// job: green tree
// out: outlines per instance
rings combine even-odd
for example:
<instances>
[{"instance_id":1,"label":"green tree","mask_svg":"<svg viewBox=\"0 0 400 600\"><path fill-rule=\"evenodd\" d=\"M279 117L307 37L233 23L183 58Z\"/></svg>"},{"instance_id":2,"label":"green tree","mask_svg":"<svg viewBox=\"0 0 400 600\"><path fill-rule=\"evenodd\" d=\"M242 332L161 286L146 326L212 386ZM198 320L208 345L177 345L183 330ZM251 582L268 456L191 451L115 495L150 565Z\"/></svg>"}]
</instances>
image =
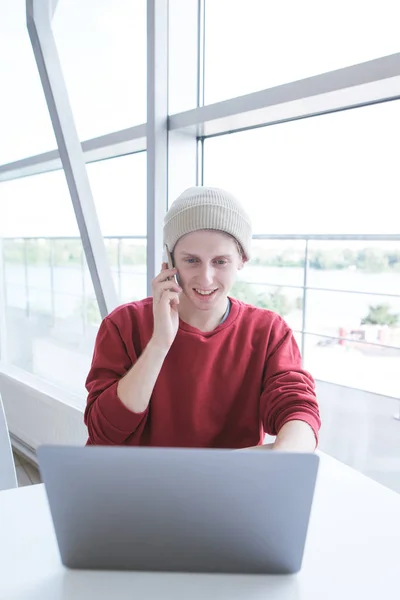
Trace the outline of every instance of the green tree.
<instances>
[{"instance_id":1,"label":"green tree","mask_svg":"<svg viewBox=\"0 0 400 600\"><path fill-rule=\"evenodd\" d=\"M291 302L282 292L280 287L270 293L257 293L252 285L242 281L237 281L232 288L231 293L232 296L246 303L273 311L284 317L296 308L296 304Z\"/></svg>"},{"instance_id":2,"label":"green tree","mask_svg":"<svg viewBox=\"0 0 400 600\"><path fill-rule=\"evenodd\" d=\"M357 260L357 256L355 251L351 249L345 248L342 253L342 258L344 267L347 268L355 265Z\"/></svg>"},{"instance_id":3,"label":"green tree","mask_svg":"<svg viewBox=\"0 0 400 600\"><path fill-rule=\"evenodd\" d=\"M400 315L395 313L390 312L390 306L386 304L380 304L373 306L369 305L369 312L367 316L361 320L361 324L381 325L385 325L393 327L399 325Z\"/></svg>"},{"instance_id":4,"label":"green tree","mask_svg":"<svg viewBox=\"0 0 400 600\"><path fill-rule=\"evenodd\" d=\"M280 288L278 288L267 296L264 301L265 306L264 307L277 313L283 317L290 313L293 308L293 304L282 292Z\"/></svg>"},{"instance_id":5,"label":"green tree","mask_svg":"<svg viewBox=\"0 0 400 600\"><path fill-rule=\"evenodd\" d=\"M310 267L315 269L322 270L334 270L346 268L348 266L341 251L333 250L329 249L324 251L322 250L317 250L310 253L310 257L309 261Z\"/></svg>"},{"instance_id":6,"label":"green tree","mask_svg":"<svg viewBox=\"0 0 400 600\"><path fill-rule=\"evenodd\" d=\"M96 297L92 295L85 299L81 298L78 302L74 310L74 315L82 318L86 318L86 322L90 325L96 325L100 323L102 319L100 313L97 302Z\"/></svg>"},{"instance_id":7,"label":"green tree","mask_svg":"<svg viewBox=\"0 0 400 600\"><path fill-rule=\"evenodd\" d=\"M146 265L147 256L146 245L141 245L131 244L127 245L123 244L121 252L122 256L122 264L127 265Z\"/></svg>"},{"instance_id":8,"label":"green tree","mask_svg":"<svg viewBox=\"0 0 400 600\"><path fill-rule=\"evenodd\" d=\"M357 261L357 267L371 272L380 272L388 270L389 264L388 258L388 254L381 250L376 248L366 248L358 252Z\"/></svg>"},{"instance_id":9,"label":"green tree","mask_svg":"<svg viewBox=\"0 0 400 600\"><path fill-rule=\"evenodd\" d=\"M52 249L54 266L72 266L81 264L83 256L83 247L80 239L69 239L55 238L52 242Z\"/></svg>"},{"instance_id":10,"label":"green tree","mask_svg":"<svg viewBox=\"0 0 400 600\"><path fill-rule=\"evenodd\" d=\"M86 304L86 308L87 322L91 325L95 325L101 322L101 316L97 301L95 298L91 297L92 298L89 298Z\"/></svg>"},{"instance_id":11,"label":"green tree","mask_svg":"<svg viewBox=\"0 0 400 600\"><path fill-rule=\"evenodd\" d=\"M236 281L231 290L230 295L239 300L257 306L259 306L260 294L257 294L254 289L251 285L245 282L241 281Z\"/></svg>"},{"instance_id":12,"label":"green tree","mask_svg":"<svg viewBox=\"0 0 400 600\"><path fill-rule=\"evenodd\" d=\"M396 270L400 270L400 251L394 251L388 253L387 257L389 268Z\"/></svg>"}]
</instances>

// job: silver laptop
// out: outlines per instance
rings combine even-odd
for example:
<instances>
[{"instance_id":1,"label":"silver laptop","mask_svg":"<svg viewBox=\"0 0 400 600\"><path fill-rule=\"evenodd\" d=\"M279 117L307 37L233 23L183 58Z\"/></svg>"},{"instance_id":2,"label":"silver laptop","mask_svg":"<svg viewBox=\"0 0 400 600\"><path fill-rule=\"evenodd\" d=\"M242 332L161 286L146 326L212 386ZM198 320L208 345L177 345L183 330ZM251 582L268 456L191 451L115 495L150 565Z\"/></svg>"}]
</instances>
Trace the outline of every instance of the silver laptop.
<instances>
[{"instance_id":1,"label":"silver laptop","mask_svg":"<svg viewBox=\"0 0 400 600\"><path fill-rule=\"evenodd\" d=\"M40 469L47 493L62 561L65 566L74 569L94 569L223 573L284 574L298 572L301 567L319 462L316 454L282 453L267 451L240 451L205 449L182 449L139 447L85 447L41 446L38 451Z\"/></svg>"}]
</instances>

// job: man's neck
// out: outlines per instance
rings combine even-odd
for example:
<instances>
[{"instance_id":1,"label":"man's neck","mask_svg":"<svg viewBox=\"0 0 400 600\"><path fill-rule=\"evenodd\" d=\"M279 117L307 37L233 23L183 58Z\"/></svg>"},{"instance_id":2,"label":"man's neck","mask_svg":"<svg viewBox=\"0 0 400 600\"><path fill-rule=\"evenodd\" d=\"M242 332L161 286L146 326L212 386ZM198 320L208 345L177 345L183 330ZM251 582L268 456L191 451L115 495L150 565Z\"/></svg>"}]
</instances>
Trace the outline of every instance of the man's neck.
<instances>
[{"instance_id":1,"label":"man's neck","mask_svg":"<svg viewBox=\"0 0 400 600\"><path fill-rule=\"evenodd\" d=\"M213 311L204 311L193 309L190 304L185 302L185 298L181 298L181 302L179 306L179 315L182 320L189 325L203 332L208 332L214 330L221 322L226 313L228 304L228 299L226 298L217 305Z\"/></svg>"}]
</instances>

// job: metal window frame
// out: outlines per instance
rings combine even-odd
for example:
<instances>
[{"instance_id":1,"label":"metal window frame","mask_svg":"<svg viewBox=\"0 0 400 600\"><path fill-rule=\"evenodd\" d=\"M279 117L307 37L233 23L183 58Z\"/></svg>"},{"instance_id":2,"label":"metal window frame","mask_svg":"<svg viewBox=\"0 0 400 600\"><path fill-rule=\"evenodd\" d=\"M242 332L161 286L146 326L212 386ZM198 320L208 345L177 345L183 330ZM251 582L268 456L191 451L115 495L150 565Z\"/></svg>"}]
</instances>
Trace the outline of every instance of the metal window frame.
<instances>
[{"instance_id":1,"label":"metal window frame","mask_svg":"<svg viewBox=\"0 0 400 600\"><path fill-rule=\"evenodd\" d=\"M167 205L168 175L167 171L168 157L168 134L167 130L168 114L168 0L147 0L147 293L150 297L152 290L152 282L156 274L160 271L163 252L163 237L162 224Z\"/></svg>"},{"instance_id":2,"label":"metal window frame","mask_svg":"<svg viewBox=\"0 0 400 600\"><path fill-rule=\"evenodd\" d=\"M115 158L135 153L146 151L146 124L142 124L137 126L103 135L98 137L83 141L81 145L84 160L86 164L93 162ZM0 182L34 175L52 171L62 169L63 167L58 149L37 155L32 156L5 164L0 165Z\"/></svg>"},{"instance_id":3,"label":"metal window frame","mask_svg":"<svg viewBox=\"0 0 400 600\"><path fill-rule=\"evenodd\" d=\"M168 67L169 73L169 93L175 97L179 97L184 104L195 109L201 105L203 100L203 85L204 77L203 66L200 57L202 51L204 18L204 0L169 0L169 30L174 37L170 42ZM168 118L168 206L186 189L200 184L198 141L196 135L178 130L170 130L170 119Z\"/></svg>"},{"instance_id":4,"label":"metal window frame","mask_svg":"<svg viewBox=\"0 0 400 600\"><path fill-rule=\"evenodd\" d=\"M400 53L380 58L263 90L169 116L169 127L171 131L179 130L200 137L206 137L225 134L252 128L280 123L396 99L400 99Z\"/></svg>"},{"instance_id":5,"label":"metal window frame","mask_svg":"<svg viewBox=\"0 0 400 600\"><path fill-rule=\"evenodd\" d=\"M118 305L117 296L111 272L92 194L81 145L74 120L51 26L51 22L57 3L50 0L27 0L27 26L37 66L48 108L75 214L101 315L104 317Z\"/></svg>"}]
</instances>

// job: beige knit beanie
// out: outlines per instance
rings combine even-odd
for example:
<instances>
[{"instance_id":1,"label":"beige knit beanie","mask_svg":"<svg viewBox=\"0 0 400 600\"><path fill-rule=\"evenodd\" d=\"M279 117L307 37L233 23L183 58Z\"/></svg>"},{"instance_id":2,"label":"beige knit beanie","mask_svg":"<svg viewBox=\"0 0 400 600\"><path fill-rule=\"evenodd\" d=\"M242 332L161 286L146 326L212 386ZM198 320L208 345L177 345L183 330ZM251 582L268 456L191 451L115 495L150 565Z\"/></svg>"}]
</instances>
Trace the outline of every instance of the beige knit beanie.
<instances>
[{"instance_id":1,"label":"beige knit beanie","mask_svg":"<svg viewBox=\"0 0 400 600\"><path fill-rule=\"evenodd\" d=\"M187 189L174 201L164 219L164 242L171 254L177 242L182 236L195 231L206 229L221 231L229 234L237 240L243 249L246 259L250 260L251 250L252 229L250 219L242 206L234 196L228 192L218 188L198 186Z\"/></svg>"}]
</instances>

